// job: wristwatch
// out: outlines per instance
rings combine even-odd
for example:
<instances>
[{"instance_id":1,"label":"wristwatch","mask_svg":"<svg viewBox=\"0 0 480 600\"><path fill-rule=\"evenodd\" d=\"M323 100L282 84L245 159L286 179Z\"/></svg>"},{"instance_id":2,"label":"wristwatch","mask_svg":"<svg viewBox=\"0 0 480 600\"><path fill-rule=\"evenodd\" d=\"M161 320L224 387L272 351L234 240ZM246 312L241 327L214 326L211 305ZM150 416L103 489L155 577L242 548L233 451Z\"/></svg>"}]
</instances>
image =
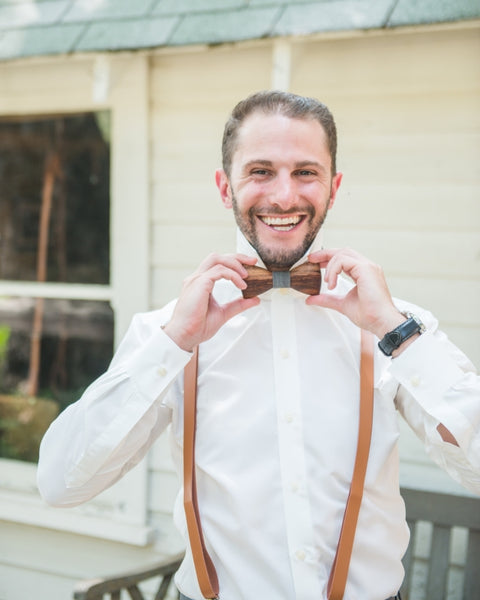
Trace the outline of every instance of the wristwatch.
<instances>
[{"instance_id":1,"label":"wristwatch","mask_svg":"<svg viewBox=\"0 0 480 600\"><path fill-rule=\"evenodd\" d=\"M409 312L401 312L408 319L390 332L389 332L379 341L378 346L383 353L387 356L391 356L394 350L395 350L405 341L417 333L422 334L425 330L425 326L417 316Z\"/></svg>"}]
</instances>

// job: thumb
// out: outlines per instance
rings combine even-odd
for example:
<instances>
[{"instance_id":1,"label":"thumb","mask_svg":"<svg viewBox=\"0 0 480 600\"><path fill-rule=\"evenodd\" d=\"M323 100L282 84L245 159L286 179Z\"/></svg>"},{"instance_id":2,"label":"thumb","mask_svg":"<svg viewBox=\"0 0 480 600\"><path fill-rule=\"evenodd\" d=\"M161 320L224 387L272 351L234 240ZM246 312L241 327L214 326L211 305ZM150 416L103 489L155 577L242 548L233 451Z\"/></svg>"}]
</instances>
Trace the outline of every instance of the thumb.
<instances>
[{"instance_id":1,"label":"thumb","mask_svg":"<svg viewBox=\"0 0 480 600\"><path fill-rule=\"evenodd\" d=\"M338 296L330 294L318 294L320 295L309 296L306 300L306 304L318 306L335 310L342 313L343 304L343 297Z\"/></svg>"},{"instance_id":2,"label":"thumb","mask_svg":"<svg viewBox=\"0 0 480 600\"><path fill-rule=\"evenodd\" d=\"M257 297L247 299L241 298L224 305L223 309L225 322L229 320L233 317L242 312L259 304L261 300Z\"/></svg>"}]
</instances>

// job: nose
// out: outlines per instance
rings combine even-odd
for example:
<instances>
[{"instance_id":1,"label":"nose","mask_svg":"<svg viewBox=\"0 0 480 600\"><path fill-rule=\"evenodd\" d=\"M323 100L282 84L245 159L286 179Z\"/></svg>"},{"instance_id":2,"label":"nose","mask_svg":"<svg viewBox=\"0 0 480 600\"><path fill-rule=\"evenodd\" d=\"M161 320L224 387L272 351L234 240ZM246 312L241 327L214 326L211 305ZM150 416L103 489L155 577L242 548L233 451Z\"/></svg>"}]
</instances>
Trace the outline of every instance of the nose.
<instances>
[{"instance_id":1,"label":"nose","mask_svg":"<svg viewBox=\"0 0 480 600\"><path fill-rule=\"evenodd\" d=\"M273 181L274 188L270 197L272 204L276 205L283 210L287 210L296 204L296 195L295 184L289 172L279 172Z\"/></svg>"}]
</instances>

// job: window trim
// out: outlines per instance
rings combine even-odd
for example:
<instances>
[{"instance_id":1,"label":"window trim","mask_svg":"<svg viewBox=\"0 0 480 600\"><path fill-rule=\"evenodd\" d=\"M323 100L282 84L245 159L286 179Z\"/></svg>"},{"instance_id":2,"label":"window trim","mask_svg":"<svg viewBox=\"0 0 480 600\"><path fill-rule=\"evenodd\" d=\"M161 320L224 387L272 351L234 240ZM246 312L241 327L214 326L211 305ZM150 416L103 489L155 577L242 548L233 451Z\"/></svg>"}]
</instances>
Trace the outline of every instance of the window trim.
<instances>
[{"instance_id":1,"label":"window trim","mask_svg":"<svg viewBox=\"0 0 480 600\"><path fill-rule=\"evenodd\" d=\"M126 331L134 313L149 309L149 99L148 55L138 53L111 56L107 54L26 60L0 66L0 75L8 82L2 98L0 116L25 116L43 114L64 114L89 111L109 110L111 118L110 217L111 270L110 285L95 285L0 281L0 294L35 297L99 300L109 301L114 311L114 342L115 348ZM147 522L148 506L148 465L145 459L120 481L93 500L81 506L67 511L47 506L40 497L36 485L36 465L8 459L0 459L0 519L119 541L141 546L150 543L152 531ZM104 67L103 98L98 95L97 66L101 62ZM40 86L41 90L51 90L49 94L25 93L25 85ZM58 70L68 74L68 83L63 80L59 88ZM135 245L132 253L132 239Z\"/></svg>"}]
</instances>

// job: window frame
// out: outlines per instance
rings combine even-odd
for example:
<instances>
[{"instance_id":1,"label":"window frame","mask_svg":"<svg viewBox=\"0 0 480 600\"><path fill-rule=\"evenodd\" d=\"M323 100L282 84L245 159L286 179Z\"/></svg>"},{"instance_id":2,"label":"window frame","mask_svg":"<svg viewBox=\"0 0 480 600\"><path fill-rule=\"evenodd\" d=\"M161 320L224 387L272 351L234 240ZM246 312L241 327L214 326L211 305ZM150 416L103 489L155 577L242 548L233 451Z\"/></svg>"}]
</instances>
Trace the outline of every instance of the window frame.
<instances>
[{"instance_id":1,"label":"window frame","mask_svg":"<svg viewBox=\"0 0 480 600\"><path fill-rule=\"evenodd\" d=\"M0 78L5 84L0 105L0 116L31 116L109 110L111 120L110 211L110 285L45 283L0 280L0 295L109 301L114 311L114 347L118 345L127 328L134 313L149 310L149 100L148 55L139 53L129 54L115 55L98 54L63 57L25 59L0 65ZM148 461L144 460L119 482L88 503L67 511L50 507L40 498L36 485L36 464L1 458L0 463L0 519L31 525L45 527L143 546L151 542L152 531L147 522L148 486ZM135 245L132 253L132 239Z\"/></svg>"}]
</instances>

